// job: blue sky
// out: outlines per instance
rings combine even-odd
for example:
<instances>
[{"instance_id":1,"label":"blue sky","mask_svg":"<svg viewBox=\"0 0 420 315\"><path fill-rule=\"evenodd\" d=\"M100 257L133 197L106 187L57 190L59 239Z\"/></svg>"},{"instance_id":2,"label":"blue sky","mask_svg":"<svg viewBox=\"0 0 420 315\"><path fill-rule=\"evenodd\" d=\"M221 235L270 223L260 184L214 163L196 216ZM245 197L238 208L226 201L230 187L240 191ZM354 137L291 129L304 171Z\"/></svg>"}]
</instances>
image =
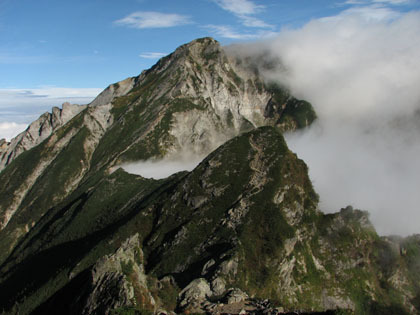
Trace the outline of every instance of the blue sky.
<instances>
[{"instance_id":1,"label":"blue sky","mask_svg":"<svg viewBox=\"0 0 420 315\"><path fill-rule=\"evenodd\" d=\"M312 18L334 14L344 8L331 1L319 0L302 0L286 1L276 0L261 1L163 0L131 0L115 1L93 0L84 1L30 0L2 0L0 7L0 63L2 75L0 81L0 88L36 88L42 86L62 86L75 88L86 87L106 87L109 83L140 73L142 69L150 67L156 60L150 53L170 53L178 46L199 37L212 36L225 44L240 39L253 39L259 36L278 31L282 26L297 26Z\"/></svg>"},{"instance_id":2,"label":"blue sky","mask_svg":"<svg viewBox=\"0 0 420 315\"><path fill-rule=\"evenodd\" d=\"M109 84L137 74L155 63L160 56L171 52L180 45L199 37L212 36L224 44L240 41L251 41L272 36L285 29L299 28L309 21L341 14L350 10L360 9L367 14L376 14L380 12L405 12L420 9L419 1L415 0L248 0L127 0L117 1L95 0L76 0L70 1L54 0L0 0L0 125L0 139L4 129L10 129L10 123L20 124L20 128L54 105L59 106L65 100L76 103L88 102L92 97Z\"/></svg>"}]
</instances>

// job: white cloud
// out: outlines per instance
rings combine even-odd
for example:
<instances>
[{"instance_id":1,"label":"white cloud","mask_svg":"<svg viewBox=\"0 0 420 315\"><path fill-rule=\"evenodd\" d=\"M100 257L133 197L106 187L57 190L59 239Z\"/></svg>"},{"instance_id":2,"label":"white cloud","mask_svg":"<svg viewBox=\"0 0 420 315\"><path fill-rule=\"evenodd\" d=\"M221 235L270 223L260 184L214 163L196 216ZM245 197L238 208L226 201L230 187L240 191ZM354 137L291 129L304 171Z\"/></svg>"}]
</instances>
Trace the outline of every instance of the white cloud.
<instances>
[{"instance_id":1,"label":"white cloud","mask_svg":"<svg viewBox=\"0 0 420 315\"><path fill-rule=\"evenodd\" d=\"M233 28L227 25L208 25L205 27L212 31L215 35L225 38L232 39L244 40L245 39L254 39L258 37L254 34L250 34L240 33L236 32Z\"/></svg>"},{"instance_id":2,"label":"white cloud","mask_svg":"<svg viewBox=\"0 0 420 315\"><path fill-rule=\"evenodd\" d=\"M152 59L158 59L167 55L167 53L153 52L146 52L139 55L141 58Z\"/></svg>"},{"instance_id":3,"label":"white cloud","mask_svg":"<svg viewBox=\"0 0 420 315\"><path fill-rule=\"evenodd\" d=\"M357 5L362 4L366 4L366 0L348 0L346 1L342 4Z\"/></svg>"},{"instance_id":4,"label":"white cloud","mask_svg":"<svg viewBox=\"0 0 420 315\"><path fill-rule=\"evenodd\" d=\"M240 19L243 25L248 27L263 28L273 28L273 26L267 23L260 19L251 16L259 13L265 9L265 6L261 5L258 5L253 2L249 0L212 0L223 9L233 14Z\"/></svg>"},{"instance_id":5,"label":"white cloud","mask_svg":"<svg viewBox=\"0 0 420 315\"><path fill-rule=\"evenodd\" d=\"M248 27L263 28L272 28L273 26L264 22L264 21L254 17L243 15L239 15L241 16L237 16L242 20L243 25Z\"/></svg>"},{"instance_id":6,"label":"white cloud","mask_svg":"<svg viewBox=\"0 0 420 315\"><path fill-rule=\"evenodd\" d=\"M412 0L348 0L344 2L344 4L353 5L364 5L375 4L394 5L405 5L409 4L413 2Z\"/></svg>"},{"instance_id":7,"label":"white cloud","mask_svg":"<svg viewBox=\"0 0 420 315\"><path fill-rule=\"evenodd\" d=\"M411 0L373 0L373 3L379 3L395 5L402 5L409 4L413 1Z\"/></svg>"},{"instance_id":8,"label":"white cloud","mask_svg":"<svg viewBox=\"0 0 420 315\"><path fill-rule=\"evenodd\" d=\"M184 25L192 23L189 16L156 12L148 11L137 11L121 19L114 22L119 25L124 25L129 27L141 29L150 28L165 28L177 26Z\"/></svg>"},{"instance_id":9,"label":"white cloud","mask_svg":"<svg viewBox=\"0 0 420 315\"><path fill-rule=\"evenodd\" d=\"M0 89L0 108L18 103L30 103L35 101L33 100L52 101L65 99L72 103L72 99L82 100L85 104L86 101L91 99L100 93L103 89L93 88L73 88L51 87L41 87L43 88L27 89Z\"/></svg>"},{"instance_id":10,"label":"white cloud","mask_svg":"<svg viewBox=\"0 0 420 315\"><path fill-rule=\"evenodd\" d=\"M205 156L194 155L185 153L180 156L174 157L169 157L159 160L151 161L153 160L146 161L142 161L125 164L120 166L128 173L140 175L146 178L160 179L168 177L173 174L177 172L184 171L190 171L194 169L202 160Z\"/></svg>"},{"instance_id":11,"label":"white cloud","mask_svg":"<svg viewBox=\"0 0 420 315\"><path fill-rule=\"evenodd\" d=\"M344 17L352 16L356 18L362 18L368 21L372 21L389 20L395 19L401 16L401 13L390 8L375 4L374 5L353 7L343 11L338 16L324 18L324 20L346 18Z\"/></svg>"},{"instance_id":12,"label":"white cloud","mask_svg":"<svg viewBox=\"0 0 420 315\"><path fill-rule=\"evenodd\" d=\"M316 191L320 194L322 211L336 211L349 204L369 211L374 224L381 235L395 233L404 235L420 232L420 196L418 192L420 185L420 165L417 160L420 155L420 90L418 86L420 79L420 12L396 15L392 18L369 18L361 11L354 10L334 18L315 20L299 29L282 31L276 39L237 49L242 54L255 51L257 63L265 49L273 59L280 60L277 67L265 73L266 77L280 82L291 89L292 93L299 98L308 100L314 105L319 117L318 123L304 132L287 136L289 145L308 165Z\"/></svg>"},{"instance_id":13,"label":"white cloud","mask_svg":"<svg viewBox=\"0 0 420 315\"><path fill-rule=\"evenodd\" d=\"M215 3L225 10L230 12L236 15L251 15L256 14L262 11L265 7L261 5L257 5L251 1L247 0L214 0Z\"/></svg>"},{"instance_id":14,"label":"white cloud","mask_svg":"<svg viewBox=\"0 0 420 315\"><path fill-rule=\"evenodd\" d=\"M23 56L11 53L0 53L0 64L34 64L47 63L53 59L55 58L51 56Z\"/></svg>"},{"instance_id":15,"label":"white cloud","mask_svg":"<svg viewBox=\"0 0 420 315\"><path fill-rule=\"evenodd\" d=\"M0 122L0 139L5 139L9 141L18 134L25 130L27 128L28 124L20 124L13 122Z\"/></svg>"},{"instance_id":16,"label":"white cloud","mask_svg":"<svg viewBox=\"0 0 420 315\"><path fill-rule=\"evenodd\" d=\"M231 26L225 25L206 25L205 28L209 29L216 36L217 36L230 39L243 40L248 40L262 38L268 38L272 37L277 34L277 33L269 31L261 31L250 33L241 33L234 30Z\"/></svg>"}]
</instances>

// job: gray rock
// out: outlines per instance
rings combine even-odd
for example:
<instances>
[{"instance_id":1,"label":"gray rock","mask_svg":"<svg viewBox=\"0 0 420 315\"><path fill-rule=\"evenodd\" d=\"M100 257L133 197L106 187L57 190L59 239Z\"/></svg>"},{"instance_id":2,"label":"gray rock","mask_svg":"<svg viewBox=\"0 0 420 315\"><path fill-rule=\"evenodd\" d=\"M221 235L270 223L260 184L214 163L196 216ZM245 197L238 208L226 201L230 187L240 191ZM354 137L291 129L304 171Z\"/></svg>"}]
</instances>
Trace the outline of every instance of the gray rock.
<instances>
[{"instance_id":1,"label":"gray rock","mask_svg":"<svg viewBox=\"0 0 420 315\"><path fill-rule=\"evenodd\" d=\"M208 297L212 296L212 292L209 283L203 278L199 278L194 280L186 287L179 293L179 304L178 302L179 307L183 309L187 308L200 308L200 304L204 303Z\"/></svg>"},{"instance_id":2,"label":"gray rock","mask_svg":"<svg viewBox=\"0 0 420 315\"><path fill-rule=\"evenodd\" d=\"M211 288L215 296L221 296L226 290L226 283L224 279L219 277L216 277L211 283Z\"/></svg>"},{"instance_id":3,"label":"gray rock","mask_svg":"<svg viewBox=\"0 0 420 315\"><path fill-rule=\"evenodd\" d=\"M224 299L224 301L226 304L230 304L242 302L248 299L250 297L246 293L237 288L234 288L229 290Z\"/></svg>"},{"instance_id":4,"label":"gray rock","mask_svg":"<svg viewBox=\"0 0 420 315\"><path fill-rule=\"evenodd\" d=\"M0 171L4 169L9 164L18 156L22 153L36 146L49 137L53 132L61 127L86 108L86 105L79 105L67 103L63 103L62 109L55 107L52 109L52 113L44 113L36 120L29 125L27 129L18 135L10 141L10 144L4 147L4 144L0 145Z\"/></svg>"}]
</instances>

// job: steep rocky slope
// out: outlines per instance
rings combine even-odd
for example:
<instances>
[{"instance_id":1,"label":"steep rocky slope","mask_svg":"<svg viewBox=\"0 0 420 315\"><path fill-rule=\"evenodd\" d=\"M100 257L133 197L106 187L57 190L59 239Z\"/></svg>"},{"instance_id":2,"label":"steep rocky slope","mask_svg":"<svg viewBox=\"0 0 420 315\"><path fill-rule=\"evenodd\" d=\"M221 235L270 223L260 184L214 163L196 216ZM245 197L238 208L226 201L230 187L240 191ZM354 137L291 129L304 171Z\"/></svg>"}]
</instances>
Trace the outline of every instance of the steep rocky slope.
<instances>
[{"instance_id":1,"label":"steep rocky slope","mask_svg":"<svg viewBox=\"0 0 420 315\"><path fill-rule=\"evenodd\" d=\"M30 124L26 130L11 140L11 142L6 142L4 139L0 140L0 171L13 161L17 156L39 144L46 139L56 130L64 125L84 109L86 108L86 106L67 103L63 103L62 108L54 107L51 114L47 112L42 115L36 120Z\"/></svg>"},{"instance_id":2,"label":"steep rocky slope","mask_svg":"<svg viewBox=\"0 0 420 315\"><path fill-rule=\"evenodd\" d=\"M160 157L181 152L191 152L208 153L224 141L243 131L267 124L276 125L285 130L303 127L311 123L316 117L310 103L294 99L284 90L275 86L267 87L253 70L242 65L235 59L229 58L217 42L210 38L203 38L182 46L172 54L162 59L152 68L139 75L109 86L86 108L65 104L62 111L54 109L52 114L44 114L23 133L13 140L3 155L5 164L11 163L0 175L0 237L9 240L0 244L0 261L8 255L19 238L26 233L49 208L57 204L76 188L81 181L104 169L109 169L124 162Z\"/></svg>"}]
</instances>

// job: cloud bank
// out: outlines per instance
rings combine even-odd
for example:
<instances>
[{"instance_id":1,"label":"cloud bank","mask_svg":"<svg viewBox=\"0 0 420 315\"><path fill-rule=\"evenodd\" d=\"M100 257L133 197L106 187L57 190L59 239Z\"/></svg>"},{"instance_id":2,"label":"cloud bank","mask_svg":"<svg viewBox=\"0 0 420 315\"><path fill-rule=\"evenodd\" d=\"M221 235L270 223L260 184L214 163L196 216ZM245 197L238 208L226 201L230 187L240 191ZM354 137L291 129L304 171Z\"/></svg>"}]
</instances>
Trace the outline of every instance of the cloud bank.
<instances>
[{"instance_id":1,"label":"cloud bank","mask_svg":"<svg viewBox=\"0 0 420 315\"><path fill-rule=\"evenodd\" d=\"M384 7L352 7L337 16L312 21L299 29L282 31L275 39L242 47L241 52L261 59L261 51L265 50L265 62L268 58L272 67L264 72L266 79L277 81L289 88L296 97L311 101L320 119L313 127L301 133L287 135L289 145L308 165L316 191L320 194L322 211L334 212L349 204L369 211L374 224L380 234L403 234L420 233L420 129L420 12L415 12L403 14Z\"/></svg>"},{"instance_id":2,"label":"cloud bank","mask_svg":"<svg viewBox=\"0 0 420 315\"><path fill-rule=\"evenodd\" d=\"M148 178L159 179L166 178L175 173L182 171L190 171L194 169L202 160L205 156L189 153L185 153L177 156L166 157L162 159L156 160L140 161L131 163L123 164L117 167L121 167L127 172L133 174L141 175L143 177Z\"/></svg>"}]
</instances>

